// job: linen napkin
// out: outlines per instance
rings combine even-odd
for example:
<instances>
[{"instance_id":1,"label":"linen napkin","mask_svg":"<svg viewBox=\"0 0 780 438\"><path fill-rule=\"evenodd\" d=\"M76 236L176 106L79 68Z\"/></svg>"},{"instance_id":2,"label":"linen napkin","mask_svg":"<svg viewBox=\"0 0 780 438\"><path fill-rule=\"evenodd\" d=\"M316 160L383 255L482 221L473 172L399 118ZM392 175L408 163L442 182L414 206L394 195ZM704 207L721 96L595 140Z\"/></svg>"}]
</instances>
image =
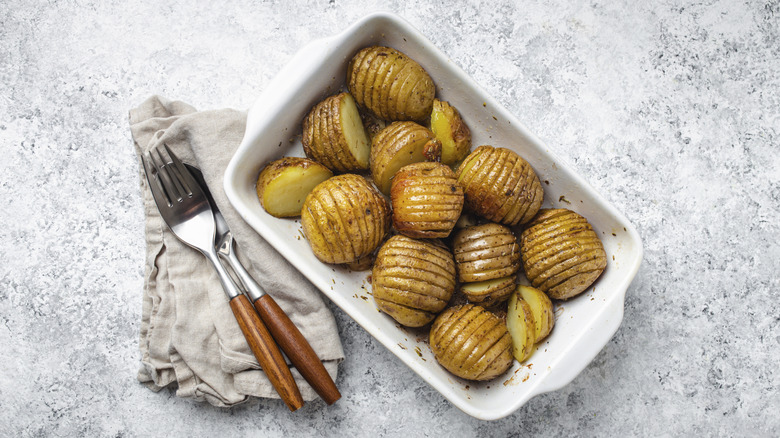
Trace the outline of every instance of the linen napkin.
<instances>
[{"instance_id":1,"label":"linen napkin","mask_svg":"<svg viewBox=\"0 0 780 438\"><path fill-rule=\"evenodd\" d=\"M225 407L246 401L249 396L280 398L255 359L234 317L215 270L201 254L178 240L167 227L158 212L142 168L139 164L145 214L146 256L140 343L142 357L138 380L154 391L175 383L177 396L208 402L213 405ZM338 364L344 357L334 318L318 291L293 267L249 226L232 207L224 192L222 183L224 172L243 136L246 119L245 112L230 109L199 111L187 104L154 95L128 113L136 153L141 154L164 143L184 162L200 168L216 203L233 233L237 246L236 254L247 269L284 310L310 343L332 377L336 381ZM304 400L313 400L318 396L297 371L291 368Z\"/></svg>"}]
</instances>

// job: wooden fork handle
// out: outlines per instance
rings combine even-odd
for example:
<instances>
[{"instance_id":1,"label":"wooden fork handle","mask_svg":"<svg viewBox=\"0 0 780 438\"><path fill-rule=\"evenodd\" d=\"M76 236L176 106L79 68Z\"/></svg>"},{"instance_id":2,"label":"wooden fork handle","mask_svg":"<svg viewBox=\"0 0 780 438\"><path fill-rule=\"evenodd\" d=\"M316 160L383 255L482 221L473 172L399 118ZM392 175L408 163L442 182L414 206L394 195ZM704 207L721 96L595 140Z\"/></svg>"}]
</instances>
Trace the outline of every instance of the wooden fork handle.
<instances>
[{"instance_id":1,"label":"wooden fork handle","mask_svg":"<svg viewBox=\"0 0 780 438\"><path fill-rule=\"evenodd\" d=\"M274 338L293 364L321 398L329 405L340 399L341 395L334 382L309 343L290 319L270 295L266 294L254 301L255 308L267 325Z\"/></svg>"},{"instance_id":2,"label":"wooden fork handle","mask_svg":"<svg viewBox=\"0 0 780 438\"><path fill-rule=\"evenodd\" d=\"M266 327L260 319L246 296L241 294L230 300L230 306L251 349L270 381L290 410L294 411L302 407L304 403L298 387L277 345Z\"/></svg>"}]
</instances>

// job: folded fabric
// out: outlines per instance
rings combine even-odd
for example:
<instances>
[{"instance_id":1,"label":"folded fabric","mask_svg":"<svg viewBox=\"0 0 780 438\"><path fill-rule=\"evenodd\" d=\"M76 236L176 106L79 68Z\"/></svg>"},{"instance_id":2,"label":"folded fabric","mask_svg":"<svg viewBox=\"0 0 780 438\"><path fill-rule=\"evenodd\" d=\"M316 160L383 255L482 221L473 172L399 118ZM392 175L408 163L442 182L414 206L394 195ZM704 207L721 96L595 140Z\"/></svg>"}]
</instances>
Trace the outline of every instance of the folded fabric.
<instances>
[{"instance_id":1,"label":"folded fabric","mask_svg":"<svg viewBox=\"0 0 780 438\"><path fill-rule=\"evenodd\" d=\"M159 214L140 165L139 167L146 222L146 264L140 337L141 365L138 380L155 391L172 384L178 384L176 395L229 407L247 400L249 396L280 398L251 352L234 317L215 271L201 254L178 240L166 226ZM224 172L244 133L246 113L230 109L199 111L184 103L153 96L129 112L130 126L136 151L139 155L165 143L184 162L200 168L216 203L234 235L239 259L293 321L310 343L335 382L338 364L344 357L334 317L316 289L275 250L244 222L228 201L222 183ZM305 400L313 400L318 396L293 367L292 372Z\"/></svg>"}]
</instances>

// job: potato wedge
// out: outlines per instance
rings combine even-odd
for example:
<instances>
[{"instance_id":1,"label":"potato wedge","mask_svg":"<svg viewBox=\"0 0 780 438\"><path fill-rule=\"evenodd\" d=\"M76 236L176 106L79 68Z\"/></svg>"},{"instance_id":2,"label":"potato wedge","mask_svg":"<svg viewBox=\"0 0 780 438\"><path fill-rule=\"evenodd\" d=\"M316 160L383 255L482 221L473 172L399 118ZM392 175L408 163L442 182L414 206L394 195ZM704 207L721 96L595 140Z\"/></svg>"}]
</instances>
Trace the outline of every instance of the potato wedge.
<instances>
[{"instance_id":1,"label":"potato wedge","mask_svg":"<svg viewBox=\"0 0 780 438\"><path fill-rule=\"evenodd\" d=\"M455 234L452 242L454 254L458 269L459 281L464 282L476 282L510 276L517 272L520 267L520 248L514 233L507 227L493 222L461 229Z\"/></svg>"},{"instance_id":2,"label":"potato wedge","mask_svg":"<svg viewBox=\"0 0 780 438\"><path fill-rule=\"evenodd\" d=\"M575 212L565 209L543 209L520 235L520 249L526 276L533 286L546 293L550 298L562 300L571 298L583 292L599 277L606 267L606 253L598 236L586 219Z\"/></svg>"},{"instance_id":3,"label":"potato wedge","mask_svg":"<svg viewBox=\"0 0 780 438\"><path fill-rule=\"evenodd\" d=\"M390 207L385 198L362 176L351 174L344 174L330 178L314 188L307 197L301 212L301 222L304 234L315 256L324 263L350 263L355 262L367 256L376 249L390 229Z\"/></svg>"},{"instance_id":4,"label":"potato wedge","mask_svg":"<svg viewBox=\"0 0 780 438\"><path fill-rule=\"evenodd\" d=\"M348 93L341 93L326 99L314 106L304 120L302 142L305 154L310 158L324 165L335 172L348 172L367 169L369 164L370 144L363 122L353 97Z\"/></svg>"},{"instance_id":5,"label":"potato wedge","mask_svg":"<svg viewBox=\"0 0 780 438\"><path fill-rule=\"evenodd\" d=\"M540 342L550 334L555 322L553 304L549 297L543 292L538 289L529 286L517 285L516 292L523 300L528 303L534 316L535 328L535 343Z\"/></svg>"},{"instance_id":6,"label":"potato wedge","mask_svg":"<svg viewBox=\"0 0 780 438\"><path fill-rule=\"evenodd\" d=\"M452 106L447 102L434 99L431 117L431 129L434 134L442 143L442 152L441 163L451 166L460 161L469 154L471 146L471 134L469 128L462 119L457 109Z\"/></svg>"},{"instance_id":7,"label":"potato wedge","mask_svg":"<svg viewBox=\"0 0 780 438\"><path fill-rule=\"evenodd\" d=\"M261 205L271 215L277 217L291 217L300 216L304 201L313 188L334 175L327 167L311 160L297 157L287 157L272 162L265 166L259 175L256 186L257 195Z\"/></svg>"},{"instance_id":8,"label":"potato wedge","mask_svg":"<svg viewBox=\"0 0 780 438\"><path fill-rule=\"evenodd\" d=\"M463 193L462 188L457 182L453 171L447 166L440 163L430 162L423 162L410 164L401 168L392 179L390 194L393 213L393 224L396 230L409 237L422 238L443 238L449 235L460 216L463 204Z\"/></svg>"},{"instance_id":9,"label":"potato wedge","mask_svg":"<svg viewBox=\"0 0 780 438\"><path fill-rule=\"evenodd\" d=\"M430 130L414 122L405 121L392 123L375 136L371 146L370 167L374 182L382 193L390 195L391 180L397 171L402 167L413 163L427 161L440 161L441 143L435 138Z\"/></svg>"},{"instance_id":10,"label":"potato wedge","mask_svg":"<svg viewBox=\"0 0 780 438\"><path fill-rule=\"evenodd\" d=\"M480 306L467 304L448 308L439 315L432 325L429 335L429 342L435 358L443 367L453 374L464 379L484 381L494 378L505 372L512 365L512 339L505 324L502 319Z\"/></svg>"},{"instance_id":11,"label":"potato wedge","mask_svg":"<svg viewBox=\"0 0 780 438\"><path fill-rule=\"evenodd\" d=\"M511 226L528 223L542 206L544 192L538 177L528 162L511 150L484 145L477 148L466 157L456 171L458 180L464 188L466 208L491 221Z\"/></svg>"},{"instance_id":12,"label":"potato wedge","mask_svg":"<svg viewBox=\"0 0 780 438\"><path fill-rule=\"evenodd\" d=\"M435 94L435 86L430 76L419 64L400 51L388 47L372 46L363 49L356 53L348 65L347 76L348 88L359 105L382 119L394 121L406 120L423 121L430 116Z\"/></svg>"},{"instance_id":13,"label":"potato wedge","mask_svg":"<svg viewBox=\"0 0 780 438\"><path fill-rule=\"evenodd\" d=\"M430 322L447 304L455 290L456 285L454 260L448 248L436 240L419 240L400 235L396 235L387 240L378 252L372 273L372 294L378 308L403 325L411 327L420 327Z\"/></svg>"},{"instance_id":14,"label":"potato wedge","mask_svg":"<svg viewBox=\"0 0 780 438\"><path fill-rule=\"evenodd\" d=\"M470 302L484 306L489 307L508 299L511 294L515 291L515 276L507 276L500 278L476 282L466 283L461 283L461 290Z\"/></svg>"},{"instance_id":15,"label":"potato wedge","mask_svg":"<svg viewBox=\"0 0 780 438\"><path fill-rule=\"evenodd\" d=\"M518 293L514 293L510 296L508 305L506 326L512 338L513 348L513 356L521 363L530 357L534 349L536 328L532 309L528 303L521 298Z\"/></svg>"}]
</instances>

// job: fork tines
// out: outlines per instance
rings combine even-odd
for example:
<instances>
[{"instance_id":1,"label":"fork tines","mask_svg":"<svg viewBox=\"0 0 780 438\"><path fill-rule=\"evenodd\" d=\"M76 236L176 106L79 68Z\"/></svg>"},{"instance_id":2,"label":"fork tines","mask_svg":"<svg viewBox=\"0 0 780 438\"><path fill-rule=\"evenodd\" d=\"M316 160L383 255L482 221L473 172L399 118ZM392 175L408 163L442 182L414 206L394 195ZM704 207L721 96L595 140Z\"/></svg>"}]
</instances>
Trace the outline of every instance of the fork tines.
<instances>
[{"instance_id":1,"label":"fork tines","mask_svg":"<svg viewBox=\"0 0 780 438\"><path fill-rule=\"evenodd\" d=\"M167 144L163 145L170 160L166 160L158 148L152 149L141 157L146 173L151 176L154 181L162 192L169 207L175 202L181 202L185 197L190 198L193 193L192 188L196 183L177 156L171 151Z\"/></svg>"}]
</instances>

